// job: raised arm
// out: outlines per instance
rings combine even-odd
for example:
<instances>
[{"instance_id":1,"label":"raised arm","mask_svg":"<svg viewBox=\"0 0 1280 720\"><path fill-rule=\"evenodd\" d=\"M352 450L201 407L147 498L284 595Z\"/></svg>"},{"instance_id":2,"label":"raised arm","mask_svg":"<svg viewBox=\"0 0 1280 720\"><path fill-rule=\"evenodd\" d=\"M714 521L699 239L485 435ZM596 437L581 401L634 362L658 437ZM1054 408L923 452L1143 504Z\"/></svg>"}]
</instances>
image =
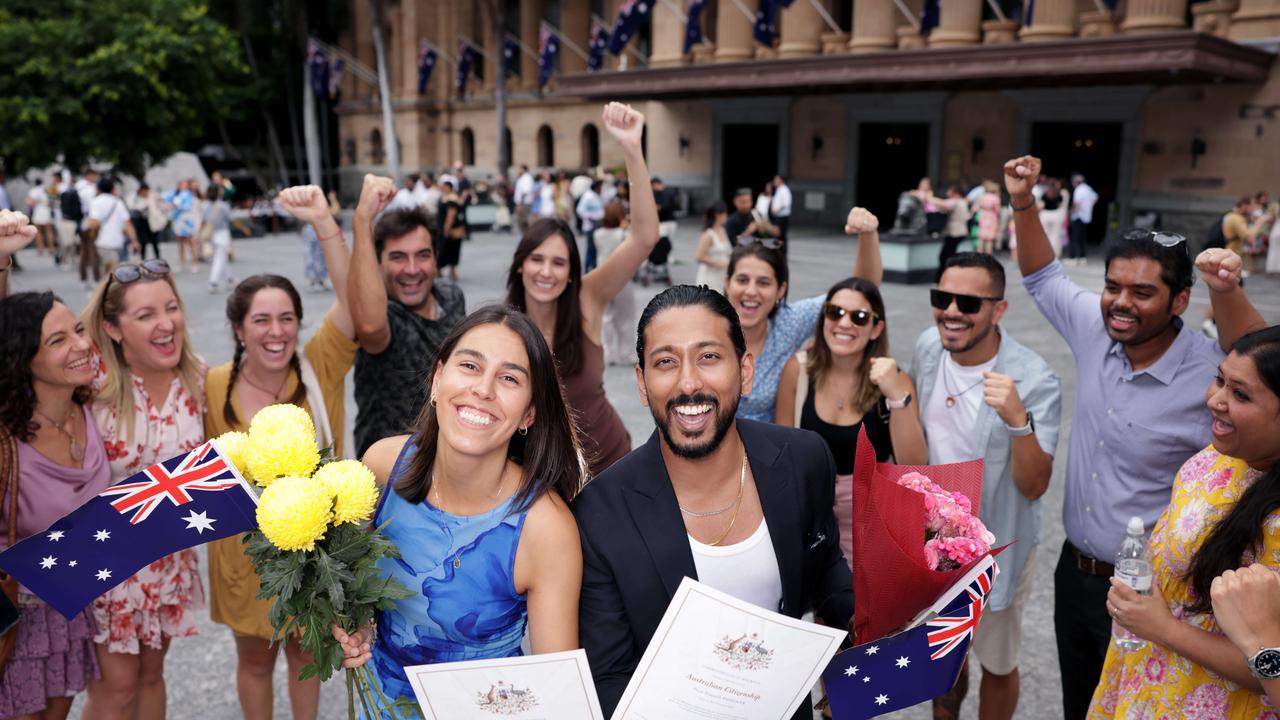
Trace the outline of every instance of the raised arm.
<instances>
[{"instance_id":1,"label":"raised arm","mask_svg":"<svg viewBox=\"0 0 1280 720\"><path fill-rule=\"evenodd\" d=\"M348 272L350 256L341 227L337 223L321 189L313 185L290 187L281 192L279 199L280 207L300 221L313 227L322 248L327 268L332 280L336 298L328 316L339 331L347 337L354 338L355 332L348 301Z\"/></svg>"},{"instance_id":2,"label":"raised arm","mask_svg":"<svg viewBox=\"0 0 1280 720\"><path fill-rule=\"evenodd\" d=\"M7 210L0 210L0 299L7 297L9 276L13 265L13 255L32 241L37 233L37 228L29 223L28 218L23 213Z\"/></svg>"},{"instance_id":3,"label":"raised arm","mask_svg":"<svg viewBox=\"0 0 1280 720\"><path fill-rule=\"evenodd\" d=\"M1267 323L1250 301L1240 284L1242 265L1242 258L1232 251L1220 248L1211 248L1203 251L1196 259L1196 267L1209 289L1210 299L1218 327L1218 342L1224 352L1230 352L1231 348L1239 338L1249 333L1266 327Z\"/></svg>"},{"instance_id":4,"label":"raised arm","mask_svg":"<svg viewBox=\"0 0 1280 720\"><path fill-rule=\"evenodd\" d=\"M1011 206L1017 239L1017 259L1021 274L1025 277L1034 273L1048 265L1056 259L1056 254L1040 222L1038 206L1031 191L1041 172L1041 160L1030 155L1008 161L1004 166L1004 181L1011 198Z\"/></svg>"},{"instance_id":5,"label":"raised arm","mask_svg":"<svg viewBox=\"0 0 1280 720\"><path fill-rule=\"evenodd\" d=\"M644 115L625 104L611 103L604 108L603 119L606 128L622 147L630 186L630 201L631 229L629 237L598 267L583 278L582 298L583 312L602 317L605 307L631 280L659 241L657 208L641 145L644 122ZM588 318L589 322L596 321L598 318Z\"/></svg>"},{"instance_id":6,"label":"raised arm","mask_svg":"<svg viewBox=\"0 0 1280 720\"><path fill-rule=\"evenodd\" d=\"M883 282L883 266L878 231L878 218L868 210L860 207L854 207L849 212L845 227L846 234L858 236L857 254L853 274L878 286Z\"/></svg>"},{"instance_id":7,"label":"raised arm","mask_svg":"<svg viewBox=\"0 0 1280 720\"><path fill-rule=\"evenodd\" d=\"M387 315L387 294L379 268L373 240L373 225L375 217L388 206L396 193L395 182L389 178L366 174L353 221L354 241L347 281L347 299L357 341L366 352L377 354L385 350L391 341Z\"/></svg>"}]
</instances>

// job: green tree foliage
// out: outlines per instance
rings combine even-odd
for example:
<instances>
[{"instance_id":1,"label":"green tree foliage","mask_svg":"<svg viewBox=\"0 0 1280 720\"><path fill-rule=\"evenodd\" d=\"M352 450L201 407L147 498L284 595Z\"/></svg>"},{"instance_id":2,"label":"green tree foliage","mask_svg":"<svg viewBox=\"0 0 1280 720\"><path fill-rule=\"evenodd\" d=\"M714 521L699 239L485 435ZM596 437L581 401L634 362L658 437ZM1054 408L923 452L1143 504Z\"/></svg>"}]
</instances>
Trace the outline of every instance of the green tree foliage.
<instances>
[{"instance_id":1,"label":"green tree foliage","mask_svg":"<svg viewBox=\"0 0 1280 720\"><path fill-rule=\"evenodd\" d=\"M209 124L233 115L244 100L247 71L236 35L209 15L202 0L5 0L0 3L0 154L11 168L20 170L61 161L74 167L87 160L113 163L127 173L140 176L149 163L162 160L202 134Z\"/></svg>"}]
</instances>

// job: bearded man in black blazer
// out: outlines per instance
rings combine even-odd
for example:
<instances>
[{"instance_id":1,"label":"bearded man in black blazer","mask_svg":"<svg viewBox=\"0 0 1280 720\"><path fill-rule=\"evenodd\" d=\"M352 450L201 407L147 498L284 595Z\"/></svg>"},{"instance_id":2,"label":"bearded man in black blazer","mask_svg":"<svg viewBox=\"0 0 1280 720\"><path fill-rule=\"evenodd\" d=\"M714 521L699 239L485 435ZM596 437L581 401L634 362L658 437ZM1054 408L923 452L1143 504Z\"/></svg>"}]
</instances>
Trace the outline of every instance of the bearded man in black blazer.
<instances>
[{"instance_id":1,"label":"bearded man in black blazer","mask_svg":"<svg viewBox=\"0 0 1280 720\"><path fill-rule=\"evenodd\" d=\"M815 433L735 418L739 398L751 390L753 366L736 312L719 292L687 285L670 288L651 300L639 320L637 382L640 396L653 415L658 430L647 441L590 482L574 503L574 513L580 529L584 564L579 630L605 715L611 715L683 577L694 578L744 600L795 618L812 609L829 626L848 627L853 613L852 578L841 552L833 509L835 466L826 444ZM810 719L812 711L802 706L794 717Z\"/></svg>"}]
</instances>

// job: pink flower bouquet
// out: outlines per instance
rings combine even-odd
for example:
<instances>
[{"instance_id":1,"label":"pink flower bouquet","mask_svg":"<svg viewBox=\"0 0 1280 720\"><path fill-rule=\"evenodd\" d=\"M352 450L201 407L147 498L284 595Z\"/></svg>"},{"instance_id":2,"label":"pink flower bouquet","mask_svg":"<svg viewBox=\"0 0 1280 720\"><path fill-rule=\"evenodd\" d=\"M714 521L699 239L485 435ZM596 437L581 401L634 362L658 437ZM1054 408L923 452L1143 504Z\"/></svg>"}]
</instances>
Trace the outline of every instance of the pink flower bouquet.
<instances>
[{"instance_id":1,"label":"pink flower bouquet","mask_svg":"<svg viewBox=\"0 0 1280 720\"><path fill-rule=\"evenodd\" d=\"M932 570L943 571L952 570L968 565L986 555L994 542L994 537L973 513L970 498L959 492L947 492L920 472L909 472L896 480L897 484L919 493L923 498L925 515L924 556L927 564Z\"/></svg>"}]
</instances>

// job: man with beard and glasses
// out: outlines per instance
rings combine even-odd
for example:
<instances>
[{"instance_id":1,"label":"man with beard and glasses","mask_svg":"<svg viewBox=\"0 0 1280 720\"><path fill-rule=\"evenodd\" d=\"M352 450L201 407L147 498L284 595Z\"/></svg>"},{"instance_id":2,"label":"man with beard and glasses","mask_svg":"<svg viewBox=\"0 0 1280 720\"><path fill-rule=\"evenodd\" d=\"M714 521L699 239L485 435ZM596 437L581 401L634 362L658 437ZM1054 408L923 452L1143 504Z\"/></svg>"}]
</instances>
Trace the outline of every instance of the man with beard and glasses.
<instances>
[{"instance_id":1,"label":"man with beard and glasses","mask_svg":"<svg viewBox=\"0 0 1280 720\"><path fill-rule=\"evenodd\" d=\"M945 264L937 289L930 291L935 327L924 331L916 342L911 373L918 389L922 424L929 450L929 464L947 464L980 459L984 461L980 517L1000 545L1014 543L1000 557L1001 572L988 597L981 625L974 633L973 650L982 668L979 714L983 718L1013 718L1019 695L1018 657L1021 643L1023 610L1030 591L1037 548L1041 538L1041 498L1049 486L1061 415L1061 382L1044 359L1015 340L999 323L1007 310L1004 266L990 254L969 252L952 255ZM967 664L953 690L934 701L934 718L956 718L968 688Z\"/></svg>"},{"instance_id":2,"label":"man with beard and glasses","mask_svg":"<svg viewBox=\"0 0 1280 720\"><path fill-rule=\"evenodd\" d=\"M735 418L740 395L751 391L754 369L736 313L721 293L707 288L684 285L664 290L647 305L638 323L636 376L640 398L653 414L657 430L648 440L591 481L574 502L584 558L579 630L605 716L612 713L683 577L690 577L758 606L797 618L810 609L829 626L848 627L853 611L852 577L841 553L833 507L835 464L825 442L815 433ZM802 706L793 717L810 719L813 711Z\"/></svg>"},{"instance_id":3,"label":"man with beard and glasses","mask_svg":"<svg viewBox=\"0 0 1280 720\"><path fill-rule=\"evenodd\" d=\"M1219 345L1183 323L1195 274L1185 238L1175 234L1132 229L1113 241L1106 252L1104 289L1100 296L1080 288L1066 275L1041 226L1031 187L1041 171L1041 161L1028 155L1005 163L1004 178L1011 200L1019 246L1018 261L1026 288L1047 320L1062 336L1075 357L1077 379L1068 455L1063 514L1066 538L1055 572L1055 628L1067 720L1084 718L1101 673L1113 625L1105 607L1113 565L1131 516L1142 517L1148 532L1169 503L1173 480L1182 464L1211 438L1211 417L1204 404L1204 389L1235 339L1266 324L1239 288L1240 258L1225 250L1206 250L1196 261L1220 320Z\"/></svg>"},{"instance_id":4,"label":"man with beard and glasses","mask_svg":"<svg viewBox=\"0 0 1280 720\"><path fill-rule=\"evenodd\" d=\"M353 222L354 240L348 279L348 298L359 345L354 372L357 413L354 429L356 457L360 457L377 440L407 432L419 413L425 400L423 382L439 347L454 326L466 315L464 294L457 285L437 277L437 262L430 229L431 220L419 206L388 210L398 191L392 179L366 175ZM342 232L335 224L332 232Z\"/></svg>"}]
</instances>

